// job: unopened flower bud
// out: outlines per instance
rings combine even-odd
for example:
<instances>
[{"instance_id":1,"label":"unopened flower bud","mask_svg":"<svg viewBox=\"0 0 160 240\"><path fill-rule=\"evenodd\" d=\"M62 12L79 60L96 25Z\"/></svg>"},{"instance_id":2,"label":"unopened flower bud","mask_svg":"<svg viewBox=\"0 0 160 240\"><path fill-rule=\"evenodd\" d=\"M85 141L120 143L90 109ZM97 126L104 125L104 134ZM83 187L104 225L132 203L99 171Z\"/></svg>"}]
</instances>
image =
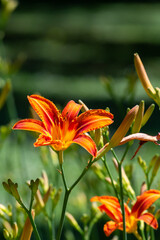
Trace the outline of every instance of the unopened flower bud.
<instances>
[{"instance_id":1,"label":"unopened flower bud","mask_svg":"<svg viewBox=\"0 0 160 240\"><path fill-rule=\"evenodd\" d=\"M83 234L83 231L76 220L73 216L73 214L72 216L69 212L65 212L67 213L65 214L68 220L73 227L81 234Z\"/></svg>"},{"instance_id":2,"label":"unopened flower bud","mask_svg":"<svg viewBox=\"0 0 160 240\"><path fill-rule=\"evenodd\" d=\"M53 209L54 209L59 201L62 191L62 190L60 187L55 193L54 189L52 190L51 195L52 200L53 204Z\"/></svg>"},{"instance_id":3,"label":"unopened flower bud","mask_svg":"<svg viewBox=\"0 0 160 240\"><path fill-rule=\"evenodd\" d=\"M45 205L43 199L39 190L39 188L35 195L36 203L34 207L34 208L36 212L37 215Z\"/></svg>"},{"instance_id":4,"label":"unopened flower bud","mask_svg":"<svg viewBox=\"0 0 160 240\"><path fill-rule=\"evenodd\" d=\"M3 231L4 238L8 240L10 239L10 233L7 231L8 230L4 228Z\"/></svg>"},{"instance_id":5,"label":"unopened flower bud","mask_svg":"<svg viewBox=\"0 0 160 240\"><path fill-rule=\"evenodd\" d=\"M139 108L136 116L135 121L132 128L132 133L136 133L140 131L141 127L141 125L144 113L144 101L141 101L139 105Z\"/></svg>"},{"instance_id":6,"label":"unopened flower bud","mask_svg":"<svg viewBox=\"0 0 160 240\"><path fill-rule=\"evenodd\" d=\"M102 134L102 129L96 129L95 131L94 140L97 146L99 146L101 142ZM101 143L101 145L102 145L102 144Z\"/></svg>"},{"instance_id":7,"label":"unopened flower bud","mask_svg":"<svg viewBox=\"0 0 160 240\"><path fill-rule=\"evenodd\" d=\"M138 53L134 54L134 58L135 66L138 76L145 90L149 97L153 99L158 105L160 108L160 89L158 87L154 88L151 83L148 77L142 62L138 54L136 54Z\"/></svg>"},{"instance_id":8,"label":"unopened flower bud","mask_svg":"<svg viewBox=\"0 0 160 240\"><path fill-rule=\"evenodd\" d=\"M154 166L156 162L158 157L160 156L156 155L154 156L153 157L150 162L148 168L148 173L150 171L153 166Z\"/></svg>"},{"instance_id":9,"label":"unopened flower bud","mask_svg":"<svg viewBox=\"0 0 160 240\"><path fill-rule=\"evenodd\" d=\"M41 184L43 189L45 193L48 191L49 185L47 173L43 170L42 173L42 177L40 179Z\"/></svg>"},{"instance_id":10,"label":"unopened flower bud","mask_svg":"<svg viewBox=\"0 0 160 240\"><path fill-rule=\"evenodd\" d=\"M147 185L144 181L141 186L140 193L140 195L144 193L147 189Z\"/></svg>"},{"instance_id":11,"label":"unopened flower bud","mask_svg":"<svg viewBox=\"0 0 160 240\"><path fill-rule=\"evenodd\" d=\"M90 216L88 214L84 213L81 218L82 223L85 225L87 225L87 224L90 220ZM94 205L92 205L92 210L91 208L92 211L92 215L93 213L93 212ZM96 208L94 210L96 210L97 213L97 205Z\"/></svg>"},{"instance_id":12,"label":"unopened flower bud","mask_svg":"<svg viewBox=\"0 0 160 240\"><path fill-rule=\"evenodd\" d=\"M124 136L125 136L129 129L131 125L137 114L139 108L140 107L136 105L136 106L129 111L122 122L119 127L114 134L111 139L109 143L109 146L112 148L116 146L118 146L118 145Z\"/></svg>"},{"instance_id":13,"label":"unopened flower bud","mask_svg":"<svg viewBox=\"0 0 160 240\"><path fill-rule=\"evenodd\" d=\"M156 159L154 167L152 173L150 182L152 183L155 177L156 176L160 166L160 156L158 157L156 158L158 159Z\"/></svg>"},{"instance_id":14,"label":"unopened flower bud","mask_svg":"<svg viewBox=\"0 0 160 240\"><path fill-rule=\"evenodd\" d=\"M139 107L137 104L136 106L131 109L126 115L124 119L114 134L108 144L107 142L106 145L98 151L97 158L98 159L110 150L110 149L115 147L118 146L121 141L127 133L137 114Z\"/></svg>"},{"instance_id":15,"label":"unopened flower bud","mask_svg":"<svg viewBox=\"0 0 160 240\"><path fill-rule=\"evenodd\" d=\"M160 218L160 209L158 209L155 214L155 218L158 219Z\"/></svg>"},{"instance_id":16,"label":"unopened flower bud","mask_svg":"<svg viewBox=\"0 0 160 240\"><path fill-rule=\"evenodd\" d=\"M17 183L13 183L10 179L8 179L8 183L4 182L2 183L4 188L5 188L5 190L13 196L19 203L21 205L22 202L17 189L18 188L18 184Z\"/></svg>"},{"instance_id":17,"label":"unopened flower bud","mask_svg":"<svg viewBox=\"0 0 160 240\"><path fill-rule=\"evenodd\" d=\"M30 185L29 186L32 191L34 197L38 189L39 184L39 180L38 177L35 181L33 180L30 181Z\"/></svg>"},{"instance_id":18,"label":"unopened flower bud","mask_svg":"<svg viewBox=\"0 0 160 240\"><path fill-rule=\"evenodd\" d=\"M1 109L6 101L6 100L11 89L11 82L9 81L7 81L4 86L1 92L0 97L0 109Z\"/></svg>"},{"instance_id":19,"label":"unopened flower bud","mask_svg":"<svg viewBox=\"0 0 160 240\"><path fill-rule=\"evenodd\" d=\"M20 240L30 240L32 234L33 228L31 223L29 217L27 217L23 230ZM34 212L33 208L31 213L32 215L33 220L35 216L35 211Z\"/></svg>"},{"instance_id":20,"label":"unopened flower bud","mask_svg":"<svg viewBox=\"0 0 160 240\"><path fill-rule=\"evenodd\" d=\"M18 226L16 222L14 222L12 227L13 231L13 238L16 238L18 235Z\"/></svg>"},{"instance_id":21,"label":"unopened flower bud","mask_svg":"<svg viewBox=\"0 0 160 240\"><path fill-rule=\"evenodd\" d=\"M141 127L143 127L147 122L151 116L155 108L155 104L151 104L146 111L144 115L142 120Z\"/></svg>"},{"instance_id":22,"label":"unopened flower bud","mask_svg":"<svg viewBox=\"0 0 160 240\"><path fill-rule=\"evenodd\" d=\"M146 173L147 169L147 165L145 161L140 157L142 156L138 156L138 162L142 169L143 169L144 173Z\"/></svg>"},{"instance_id":23,"label":"unopened flower bud","mask_svg":"<svg viewBox=\"0 0 160 240\"><path fill-rule=\"evenodd\" d=\"M8 208L1 204L0 205L0 216L4 216L4 214L9 215L7 216L12 216L12 212L9 206Z\"/></svg>"},{"instance_id":24,"label":"unopened flower bud","mask_svg":"<svg viewBox=\"0 0 160 240\"><path fill-rule=\"evenodd\" d=\"M152 98L151 94L150 94L148 90L149 88L151 92L155 93L155 91L148 77L143 64L138 54L136 52L134 55L134 61L136 70L139 78L145 90L149 96L150 97Z\"/></svg>"},{"instance_id":25,"label":"unopened flower bud","mask_svg":"<svg viewBox=\"0 0 160 240\"><path fill-rule=\"evenodd\" d=\"M105 177L103 173L103 172L102 168L98 162L97 162L93 164L92 167L93 172L96 174L99 179L103 180Z\"/></svg>"},{"instance_id":26,"label":"unopened flower bud","mask_svg":"<svg viewBox=\"0 0 160 240\"><path fill-rule=\"evenodd\" d=\"M108 177L106 177L105 179L111 186L112 184L112 182L110 178ZM117 183L114 179L113 181L114 185L117 189L118 185Z\"/></svg>"}]
</instances>

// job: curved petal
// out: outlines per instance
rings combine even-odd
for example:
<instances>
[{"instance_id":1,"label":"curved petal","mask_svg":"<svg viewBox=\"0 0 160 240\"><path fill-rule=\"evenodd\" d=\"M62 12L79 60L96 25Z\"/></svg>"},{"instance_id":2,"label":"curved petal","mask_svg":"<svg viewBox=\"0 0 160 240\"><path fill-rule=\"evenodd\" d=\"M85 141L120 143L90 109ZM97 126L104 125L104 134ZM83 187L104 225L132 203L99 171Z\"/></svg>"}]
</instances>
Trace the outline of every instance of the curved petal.
<instances>
[{"instance_id":1,"label":"curved petal","mask_svg":"<svg viewBox=\"0 0 160 240\"><path fill-rule=\"evenodd\" d=\"M149 190L145 192L141 195L137 197L137 201L136 202L132 208L131 214L138 218L139 218L141 214L142 214L144 210L148 209L159 197L160 199L160 191L156 190Z\"/></svg>"},{"instance_id":2,"label":"curved petal","mask_svg":"<svg viewBox=\"0 0 160 240\"><path fill-rule=\"evenodd\" d=\"M116 231L114 230L118 229L118 224L116 222L112 221L108 221L104 226L103 230L104 230L106 236L109 237L113 231Z\"/></svg>"},{"instance_id":3,"label":"curved petal","mask_svg":"<svg viewBox=\"0 0 160 240\"><path fill-rule=\"evenodd\" d=\"M87 150L92 156L96 157L97 153L97 150L95 142L88 136L83 134L84 135L79 135L78 137L73 140L73 142L78 144Z\"/></svg>"},{"instance_id":4,"label":"curved petal","mask_svg":"<svg viewBox=\"0 0 160 240\"><path fill-rule=\"evenodd\" d=\"M101 203L103 204L98 208L102 211L106 211L104 212L113 220L117 222L123 221L122 220L121 208L118 200L116 197L108 196L96 196L92 198L91 199L92 203L93 201L97 201Z\"/></svg>"},{"instance_id":5,"label":"curved petal","mask_svg":"<svg viewBox=\"0 0 160 240\"><path fill-rule=\"evenodd\" d=\"M76 116L77 118L77 116L79 112L82 107L82 105L76 103L72 100L70 101L69 101L65 107L62 112L62 116L65 118L70 119L68 120L73 120Z\"/></svg>"},{"instance_id":6,"label":"curved petal","mask_svg":"<svg viewBox=\"0 0 160 240\"><path fill-rule=\"evenodd\" d=\"M41 134L38 138L34 144L35 147L44 146L51 145L52 141L51 142L51 137L47 136L48 135Z\"/></svg>"},{"instance_id":7,"label":"curved petal","mask_svg":"<svg viewBox=\"0 0 160 240\"><path fill-rule=\"evenodd\" d=\"M158 228L158 223L155 217L150 213L146 213L142 215L137 219L142 220L153 228L156 229Z\"/></svg>"},{"instance_id":8,"label":"curved petal","mask_svg":"<svg viewBox=\"0 0 160 240\"><path fill-rule=\"evenodd\" d=\"M33 131L41 133L46 133L46 131L44 125L41 121L32 119L23 119L25 120L21 120L16 123L13 127L13 129L18 130L26 130Z\"/></svg>"},{"instance_id":9,"label":"curved petal","mask_svg":"<svg viewBox=\"0 0 160 240\"><path fill-rule=\"evenodd\" d=\"M76 134L81 134L87 132L100 128L104 127L113 123L113 115L110 113L104 110L99 109L97 110L89 110L83 113L77 117L77 124L78 122L77 130Z\"/></svg>"},{"instance_id":10,"label":"curved petal","mask_svg":"<svg viewBox=\"0 0 160 240\"><path fill-rule=\"evenodd\" d=\"M32 95L27 97L31 105L43 122L47 130L51 133L51 129L53 127L54 129L55 125L55 122L57 122L59 118L58 118L60 113L59 112L59 111L53 103L49 100L45 98L38 95Z\"/></svg>"}]
</instances>

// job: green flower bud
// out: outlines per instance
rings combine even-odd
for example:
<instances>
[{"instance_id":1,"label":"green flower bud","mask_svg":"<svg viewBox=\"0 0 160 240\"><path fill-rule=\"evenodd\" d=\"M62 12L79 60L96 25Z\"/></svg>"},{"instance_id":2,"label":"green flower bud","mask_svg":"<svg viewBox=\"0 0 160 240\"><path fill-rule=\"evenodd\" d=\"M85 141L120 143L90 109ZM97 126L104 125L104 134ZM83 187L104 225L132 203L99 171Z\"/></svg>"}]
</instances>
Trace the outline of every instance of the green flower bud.
<instances>
[{"instance_id":1,"label":"green flower bud","mask_svg":"<svg viewBox=\"0 0 160 240\"><path fill-rule=\"evenodd\" d=\"M144 172L145 174L147 170L147 165L145 161L139 156L138 157L138 162Z\"/></svg>"},{"instance_id":2,"label":"green flower bud","mask_svg":"<svg viewBox=\"0 0 160 240\"><path fill-rule=\"evenodd\" d=\"M83 231L76 220L73 216L74 215L72 215L68 212L66 212L65 216L66 214L66 217L72 226L82 235L83 235Z\"/></svg>"},{"instance_id":3,"label":"green flower bud","mask_svg":"<svg viewBox=\"0 0 160 240\"><path fill-rule=\"evenodd\" d=\"M155 104L151 104L147 110L146 111L144 115L142 120L141 127L143 127L147 122L151 116L155 108Z\"/></svg>"},{"instance_id":4,"label":"green flower bud","mask_svg":"<svg viewBox=\"0 0 160 240\"><path fill-rule=\"evenodd\" d=\"M141 101L139 105L139 108L136 116L135 121L132 128L132 133L136 133L140 131L141 127L141 125L144 113L144 101Z\"/></svg>"}]
</instances>

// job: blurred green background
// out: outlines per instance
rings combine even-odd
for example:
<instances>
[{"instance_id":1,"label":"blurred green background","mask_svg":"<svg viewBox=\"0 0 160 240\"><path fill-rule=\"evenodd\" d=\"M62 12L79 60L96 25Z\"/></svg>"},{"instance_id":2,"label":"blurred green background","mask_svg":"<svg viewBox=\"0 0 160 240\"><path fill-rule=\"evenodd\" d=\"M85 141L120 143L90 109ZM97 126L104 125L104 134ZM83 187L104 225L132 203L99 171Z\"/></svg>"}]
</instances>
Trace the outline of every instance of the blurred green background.
<instances>
[{"instance_id":1,"label":"blurred green background","mask_svg":"<svg viewBox=\"0 0 160 240\"><path fill-rule=\"evenodd\" d=\"M1 90L8 78L11 82L12 89L0 113L0 126L7 124L11 127L17 118L24 118L29 116L29 106L26 96L32 94L37 93L49 99L62 108L71 99L76 101L80 99L90 108L104 108L109 107L114 116L115 122L111 128L111 134L124 117L127 107L132 107L143 99L148 107L153 101L149 99L137 78L133 61L133 53L138 52L144 64L152 84L159 87L160 67L160 2L114 2L110 1L76 2L36 1L26 1L22 0L6 22L1 22L0 39L0 84ZM0 178L1 182L10 177L19 183L22 191L26 192L21 185L28 179L38 177L45 166L43 162L39 160L41 150L33 148L34 137L28 134L15 132L4 138L1 130L0 150L1 154L1 167ZM107 190L106 185L96 178L91 172L73 195L71 211L78 216L90 206L89 199L94 194L104 194ZM71 152L67 149L65 167L69 174L71 166L75 168L75 177L80 173L86 163L84 159L87 155L85 151L73 145ZM154 114L144 129L145 133L157 134L159 125L159 111L157 105ZM154 153L159 152L158 147L148 143L147 152L144 146L140 152L145 160L149 162ZM141 169L136 170L136 159L133 163L133 174L137 175L132 181L138 195L142 181ZM54 165L52 170L46 167L50 177L55 184L61 186L57 170ZM85 204L74 210L79 192L88 192L88 196L84 196ZM12 201L5 193L2 197L2 202ZM135 147L129 152L128 160L132 157ZM154 186L159 187L159 178ZM80 155L74 153L75 147ZM71 240L71 235L65 238ZM93 191L88 186L93 186ZM4 191L0 186L0 192ZM103 184L100 188L98 184Z\"/></svg>"}]
</instances>

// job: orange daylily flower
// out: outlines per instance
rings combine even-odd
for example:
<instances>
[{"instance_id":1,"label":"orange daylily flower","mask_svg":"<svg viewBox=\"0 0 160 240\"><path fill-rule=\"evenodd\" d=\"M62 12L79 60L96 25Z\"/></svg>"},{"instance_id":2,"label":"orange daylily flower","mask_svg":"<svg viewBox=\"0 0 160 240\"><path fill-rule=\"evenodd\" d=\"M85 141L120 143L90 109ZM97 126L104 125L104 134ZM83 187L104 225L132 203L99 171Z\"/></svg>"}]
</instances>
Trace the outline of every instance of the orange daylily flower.
<instances>
[{"instance_id":1,"label":"orange daylily flower","mask_svg":"<svg viewBox=\"0 0 160 240\"><path fill-rule=\"evenodd\" d=\"M59 151L67 149L72 143L76 143L80 145L88 151L91 155L95 157L97 153L96 145L94 142L86 133L93 130L109 125L113 122L113 115L106 111L101 109L93 110L89 110L83 113L78 116L79 112L81 109L82 105L75 103L73 100L69 101L61 113L51 101L45 98L38 95L32 95L27 97L32 107L38 115L42 121L33 119L26 119L18 121L13 127L13 129L17 129L33 131L40 133L40 134L37 140L34 144L35 147L47 145L50 145L54 150Z\"/></svg>"},{"instance_id":2,"label":"orange daylily flower","mask_svg":"<svg viewBox=\"0 0 160 240\"><path fill-rule=\"evenodd\" d=\"M144 214L144 211L148 209L159 197L160 199L160 191L156 190L148 190L141 195L137 197L137 200L133 206L131 210L128 205L125 203L125 214L126 228L126 232L135 234L136 236L138 235L137 230L137 225L138 221L143 221L147 224L151 226L152 228L157 229L158 227L158 223L155 217L150 213L146 212ZM92 202L97 201L103 204L98 207L101 211L103 211L114 221L108 221L104 226L104 231L107 237L114 231L118 229L123 231L123 218L122 216L120 204L117 198L112 196L96 196L92 198L91 199Z\"/></svg>"}]
</instances>

